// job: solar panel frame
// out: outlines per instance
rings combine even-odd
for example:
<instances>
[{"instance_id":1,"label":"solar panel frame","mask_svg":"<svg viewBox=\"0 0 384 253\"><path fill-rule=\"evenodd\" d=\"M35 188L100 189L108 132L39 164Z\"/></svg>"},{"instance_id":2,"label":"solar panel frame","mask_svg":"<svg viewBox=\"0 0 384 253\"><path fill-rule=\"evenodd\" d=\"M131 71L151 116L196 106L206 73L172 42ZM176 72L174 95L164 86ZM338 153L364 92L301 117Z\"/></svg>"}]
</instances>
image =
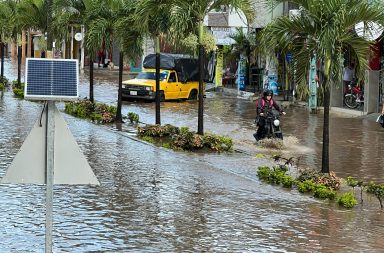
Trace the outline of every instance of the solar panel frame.
<instances>
[{"instance_id":1,"label":"solar panel frame","mask_svg":"<svg viewBox=\"0 0 384 253\"><path fill-rule=\"evenodd\" d=\"M27 58L26 61L25 82L24 93L24 98L28 100L45 100L68 101L79 99L79 67L78 60L74 59L58 59L36 58Z\"/></svg>"}]
</instances>

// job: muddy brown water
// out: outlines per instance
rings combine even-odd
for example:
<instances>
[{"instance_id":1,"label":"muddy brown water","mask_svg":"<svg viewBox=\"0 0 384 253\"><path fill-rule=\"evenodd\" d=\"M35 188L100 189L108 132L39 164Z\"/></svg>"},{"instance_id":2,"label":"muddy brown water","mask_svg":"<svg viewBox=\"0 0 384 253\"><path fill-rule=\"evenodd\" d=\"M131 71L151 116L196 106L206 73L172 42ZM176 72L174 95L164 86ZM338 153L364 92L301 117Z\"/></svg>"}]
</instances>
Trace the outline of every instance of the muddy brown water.
<instances>
[{"instance_id":1,"label":"muddy brown water","mask_svg":"<svg viewBox=\"0 0 384 253\"><path fill-rule=\"evenodd\" d=\"M54 252L380 252L383 247L384 225L383 215L374 199L351 210L340 209L334 202L320 201L311 197L260 182L255 174L257 166L270 163L268 159L256 159L255 154L262 151L252 141L254 111L253 104L247 101L217 94L209 94L205 100L204 130L236 138L236 148L245 152L229 154L199 154L175 152L143 143L132 139L132 127L127 123L122 126L123 131L118 131L115 126L101 126L63 114L64 118L99 180L101 186L54 186L54 221L53 238ZM44 252L45 187L37 185L10 185L0 184L0 246L1 252ZM333 116L331 122L331 164L339 176L357 176L365 179L382 181L383 143L383 132L371 119L353 118L342 118ZM4 173L37 119L41 109L41 104L17 99L10 92L6 92L0 103L0 178ZM298 143L286 149L301 157L300 163L304 165L319 166L321 147L321 115L311 115L303 108L289 108L282 124L286 136L296 136ZM197 129L197 102L167 102L162 104L161 122ZM108 103L115 103L116 88L111 80L99 78L94 91L96 100ZM142 122L154 123L154 104L125 102L123 109L125 114L130 111L138 113ZM81 90L82 96L86 96L88 91L86 78L82 79ZM8 61L6 75L15 76ZM62 110L63 106L59 102L58 107Z\"/></svg>"}]
</instances>

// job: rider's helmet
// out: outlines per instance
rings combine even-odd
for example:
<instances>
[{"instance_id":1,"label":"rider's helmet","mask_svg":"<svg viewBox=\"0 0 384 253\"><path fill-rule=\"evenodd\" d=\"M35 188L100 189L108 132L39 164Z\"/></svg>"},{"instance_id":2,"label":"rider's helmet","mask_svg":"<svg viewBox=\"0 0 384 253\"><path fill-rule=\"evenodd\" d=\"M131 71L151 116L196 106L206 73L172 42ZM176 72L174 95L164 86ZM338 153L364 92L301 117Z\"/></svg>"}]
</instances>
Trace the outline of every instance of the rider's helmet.
<instances>
[{"instance_id":1,"label":"rider's helmet","mask_svg":"<svg viewBox=\"0 0 384 253\"><path fill-rule=\"evenodd\" d=\"M273 96L273 91L269 89L265 89L263 93L263 97L266 98L268 96Z\"/></svg>"}]
</instances>

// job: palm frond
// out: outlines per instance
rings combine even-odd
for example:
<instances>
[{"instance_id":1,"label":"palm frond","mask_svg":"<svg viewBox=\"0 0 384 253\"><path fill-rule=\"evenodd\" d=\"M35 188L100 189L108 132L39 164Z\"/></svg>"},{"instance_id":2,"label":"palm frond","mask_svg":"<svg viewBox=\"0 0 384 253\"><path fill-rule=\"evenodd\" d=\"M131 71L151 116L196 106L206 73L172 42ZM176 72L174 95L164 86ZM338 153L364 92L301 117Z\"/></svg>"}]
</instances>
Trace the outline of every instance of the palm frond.
<instances>
[{"instance_id":1,"label":"palm frond","mask_svg":"<svg viewBox=\"0 0 384 253\"><path fill-rule=\"evenodd\" d=\"M288 51L292 53L297 66L301 66L297 70L297 76L303 81L306 77L306 73L308 69L309 61L315 55L321 62L330 61L329 68L325 69L327 75L336 83L341 76L343 51L348 47L355 57L360 69L367 67L367 60L372 42L360 37L355 33L354 28L357 23L370 21L382 24L384 20L383 11L382 7L369 5L367 2L358 0L293 0L292 2L301 5L301 15L292 18L284 17L277 18L265 28L260 42L265 50L272 51L278 49L286 52Z\"/></svg>"}]
</instances>

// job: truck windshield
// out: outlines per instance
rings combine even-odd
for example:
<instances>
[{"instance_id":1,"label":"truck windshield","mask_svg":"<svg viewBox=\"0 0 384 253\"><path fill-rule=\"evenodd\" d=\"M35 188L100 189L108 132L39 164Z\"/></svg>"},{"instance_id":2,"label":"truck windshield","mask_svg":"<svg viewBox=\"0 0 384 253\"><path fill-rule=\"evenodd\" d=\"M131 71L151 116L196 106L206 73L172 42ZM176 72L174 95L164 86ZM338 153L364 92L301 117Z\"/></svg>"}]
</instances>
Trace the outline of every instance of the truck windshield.
<instances>
[{"instance_id":1,"label":"truck windshield","mask_svg":"<svg viewBox=\"0 0 384 253\"><path fill-rule=\"evenodd\" d=\"M156 78L156 73L154 72L141 72L137 75L136 79L144 79L155 80ZM165 80L167 78L168 74L168 72L160 72L160 80Z\"/></svg>"}]
</instances>

